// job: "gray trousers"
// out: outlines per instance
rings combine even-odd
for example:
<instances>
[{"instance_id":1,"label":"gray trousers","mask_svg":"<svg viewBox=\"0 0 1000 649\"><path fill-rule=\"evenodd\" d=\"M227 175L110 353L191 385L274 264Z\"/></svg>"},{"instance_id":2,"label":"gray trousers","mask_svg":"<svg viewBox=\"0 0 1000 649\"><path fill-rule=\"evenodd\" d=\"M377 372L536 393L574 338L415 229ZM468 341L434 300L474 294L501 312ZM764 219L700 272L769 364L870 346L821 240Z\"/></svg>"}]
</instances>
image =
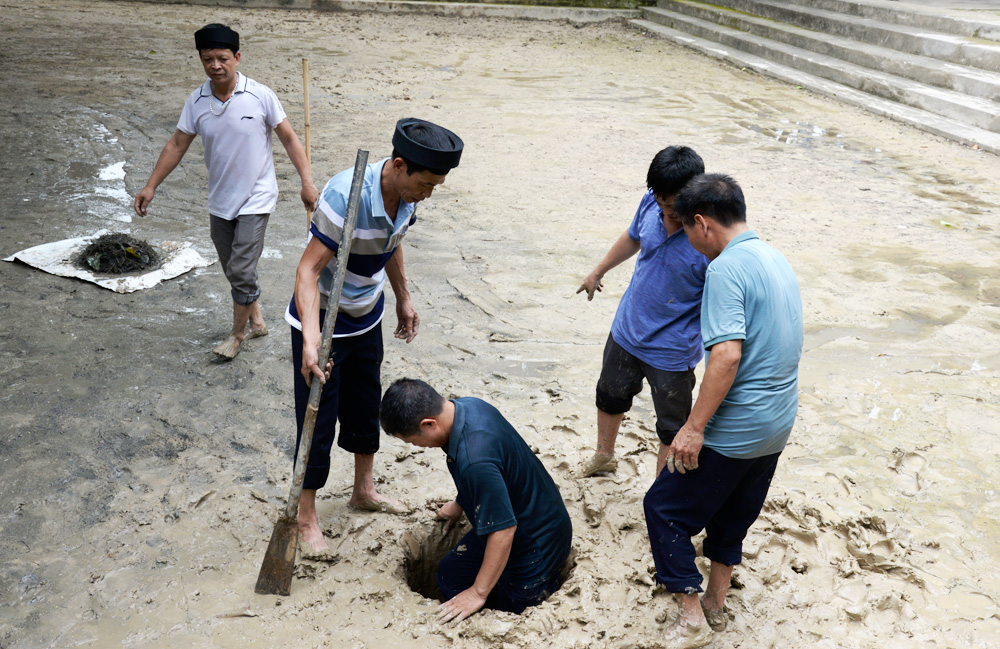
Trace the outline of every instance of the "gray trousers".
<instances>
[{"instance_id":1,"label":"gray trousers","mask_svg":"<svg viewBox=\"0 0 1000 649\"><path fill-rule=\"evenodd\" d=\"M216 249L223 270L231 286L231 294L235 303L245 306L253 304L260 296L261 291L258 283L257 264L263 249L264 237L269 214L248 214L229 221L210 214L211 237Z\"/></svg>"}]
</instances>

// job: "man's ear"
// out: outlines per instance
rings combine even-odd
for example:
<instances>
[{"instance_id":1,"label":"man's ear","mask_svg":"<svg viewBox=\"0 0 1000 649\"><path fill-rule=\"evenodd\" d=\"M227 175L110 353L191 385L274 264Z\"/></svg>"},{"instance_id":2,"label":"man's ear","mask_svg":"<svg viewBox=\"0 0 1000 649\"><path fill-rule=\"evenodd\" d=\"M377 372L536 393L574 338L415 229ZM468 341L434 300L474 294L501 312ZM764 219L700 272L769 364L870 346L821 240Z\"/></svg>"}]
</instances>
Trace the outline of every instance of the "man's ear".
<instances>
[{"instance_id":1,"label":"man's ear","mask_svg":"<svg viewBox=\"0 0 1000 649\"><path fill-rule=\"evenodd\" d=\"M419 426L421 432L432 432L436 430L439 425L437 419L432 417L428 417L421 420Z\"/></svg>"},{"instance_id":2,"label":"man's ear","mask_svg":"<svg viewBox=\"0 0 1000 649\"><path fill-rule=\"evenodd\" d=\"M694 223L695 227L700 229L703 232L707 232L708 228L709 228L708 221L703 215L696 213L694 217Z\"/></svg>"},{"instance_id":3,"label":"man's ear","mask_svg":"<svg viewBox=\"0 0 1000 649\"><path fill-rule=\"evenodd\" d=\"M401 157L396 157L391 160L392 170L397 174L403 174L407 172L407 166L405 160Z\"/></svg>"}]
</instances>

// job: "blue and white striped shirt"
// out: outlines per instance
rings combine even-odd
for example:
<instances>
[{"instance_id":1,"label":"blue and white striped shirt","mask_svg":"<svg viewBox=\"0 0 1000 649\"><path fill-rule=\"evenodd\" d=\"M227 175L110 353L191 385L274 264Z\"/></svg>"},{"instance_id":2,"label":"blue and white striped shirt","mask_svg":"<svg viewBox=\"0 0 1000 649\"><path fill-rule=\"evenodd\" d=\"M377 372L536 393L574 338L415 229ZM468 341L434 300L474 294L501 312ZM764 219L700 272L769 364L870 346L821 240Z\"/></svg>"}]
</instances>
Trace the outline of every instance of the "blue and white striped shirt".
<instances>
[{"instance_id":1,"label":"blue and white striped shirt","mask_svg":"<svg viewBox=\"0 0 1000 649\"><path fill-rule=\"evenodd\" d=\"M380 179L387 158L377 163L367 165L358 210L358 214L344 280L334 337L353 336L365 333L379 323L384 313L384 288L386 277L384 269L410 227L416 220L414 203L400 202L395 222L387 214L383 203ZM323 189L310 230L310 240L315 237L331 250L337 252L343 230L353 173L351 168L334 176ZM319 289L322 297L321 309L326 309L336 261L335 256L320 274ZM301 324L293 295L285 315L286 322L301 330Z\"/></svg>"}]
</instances>

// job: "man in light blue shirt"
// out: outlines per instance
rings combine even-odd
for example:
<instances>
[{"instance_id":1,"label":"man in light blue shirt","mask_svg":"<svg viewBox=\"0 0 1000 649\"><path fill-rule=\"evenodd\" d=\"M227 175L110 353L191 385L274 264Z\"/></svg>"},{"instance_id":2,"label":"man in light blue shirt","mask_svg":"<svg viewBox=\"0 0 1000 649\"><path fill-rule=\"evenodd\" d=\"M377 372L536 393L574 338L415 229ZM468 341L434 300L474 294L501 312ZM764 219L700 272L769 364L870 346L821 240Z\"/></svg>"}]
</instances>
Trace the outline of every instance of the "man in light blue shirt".
<instances>
[{"instance_id":1,"label":"man in light blue shirt","mask_svg":"<svg viewBox=\"0 0 1000 649\"><path fill-rule=\"evenodd\" d=\"M666 633L668 646L700 647L712 641L713 631L722 629L728 619L723 605L734 566L742 560L742 541L761 510L780 455L793 426L797 410L797 373L803 342L802 308L798 284L792 269L781 253L764 243L746 225L744 195L735 181L726 175L712 174L693 178L677 196L674 206L692 246L709 257L702 305L701 324L707 359L701 390L689 417L667 450L666 467L646 494L644 505L658 581L678 598L682 613ZM712 561L706 595L699 601L702 577L695 564L695 551L690 538L704 529L707 533L702 553Z\"/></svg>"}]
</instances>

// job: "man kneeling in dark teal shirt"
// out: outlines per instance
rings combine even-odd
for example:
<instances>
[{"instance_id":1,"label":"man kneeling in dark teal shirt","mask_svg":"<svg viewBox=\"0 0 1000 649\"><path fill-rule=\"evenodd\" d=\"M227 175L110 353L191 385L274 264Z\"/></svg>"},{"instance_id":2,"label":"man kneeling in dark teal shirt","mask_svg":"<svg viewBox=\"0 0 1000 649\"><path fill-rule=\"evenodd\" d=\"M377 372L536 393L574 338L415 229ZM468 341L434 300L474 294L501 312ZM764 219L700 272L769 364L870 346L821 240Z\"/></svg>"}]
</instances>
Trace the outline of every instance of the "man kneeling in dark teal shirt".
<instances>
[{"instance_id":1,"label":"man kneeling in dark teal shirt","mask_svg":"<svg viewBox=\"0 0 1000 649\"><path fill-rule=\"evenodd\" d=\"M441 622L459 621L486 607L518 613L545 600L558 586L560 573L570 551L572 532L570 519L557 486L523 439L494 406L474 397L446 400L424 381L403 378L393 383L383 397L380 409L380 425L389 434L415 446L443 448L447 456L447 464L458 491L456 499L442 507L438 515L455 521L465 512L473 528L441 561L436 579L445 600L438 611Z\"/></svg>"}]
</instances>

